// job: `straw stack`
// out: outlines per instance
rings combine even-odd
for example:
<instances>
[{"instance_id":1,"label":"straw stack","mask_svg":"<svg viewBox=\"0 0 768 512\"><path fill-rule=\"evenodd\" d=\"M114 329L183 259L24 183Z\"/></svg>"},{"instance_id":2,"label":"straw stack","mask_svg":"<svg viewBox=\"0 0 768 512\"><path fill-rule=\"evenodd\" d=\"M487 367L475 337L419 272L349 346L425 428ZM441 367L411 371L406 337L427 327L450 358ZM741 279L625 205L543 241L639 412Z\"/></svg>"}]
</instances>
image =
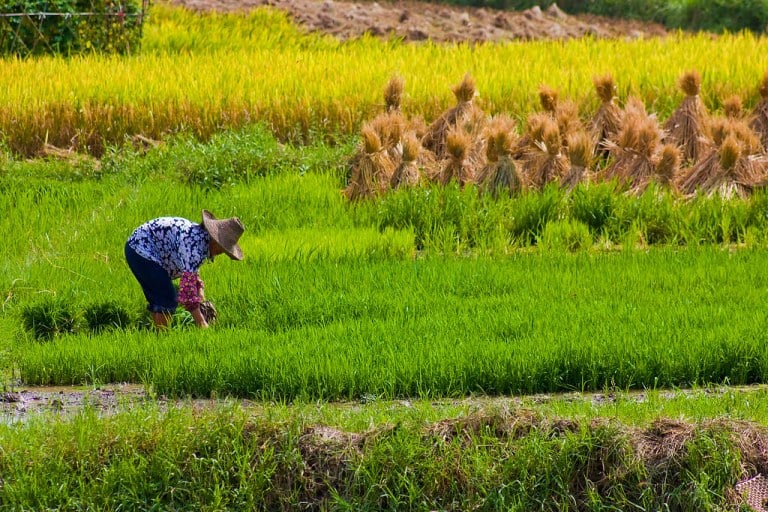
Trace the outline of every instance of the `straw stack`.
<instances>
[{"instance_id":1,"label":"straw stack","mask_svg":"<svg viewBox=\"0 0 768 512\"><path fill-rule=\"evenodd\" d=\"M533 148L524 156L523 173L527 181L533 189L540 190L549 183L558 182L570 167L567 156L561 150L560 132L557 124L554 120L547 118L543 125L540 138L534 141Z\"/></svg>"},{"instance_id":2,"label":"straw stack","mask_svg":"<svg viewBox=\"0 0 768 512\"><path fill-rule=\"evenodd\" d=\"M570 167L566 172L560 183L561 188L570 191L576 187L579 183L588 183L590 178L590 174L593 158L593 147L591 138L584 130L570 134L567 138L567 150Z\"/></svg>"},{"instance_id":3,"label":"straw stack","mask_svg":"<svg viewBox=\"0 0 768 512\"><path fill-rule=\"evenodd\" d=\"M380 137L375 129L370 124L366 123L361 130L363 141L351 163L351 173L349 182L344 191L345 196L352 201L372 197L386 190L394 170L394 164L382 144Z\"/></svg>"},{"instance_id":4,"label":"straw stack","mask_svg":"<svg viewBox=\"0 0 768 512\"><path fill-rule=\"evenodd\" d=\"M459 128L453 127L447 131L445 144L448 157L438 175L437 180L441 185L446 185L453 180L458 182L462 187L473 180L473 175L471 167L467 161L467 157L472 143L472 139L470 135Z\"/></svg>"},{"instance_id":5,"label":"straw stack","mask_svg":"<svg viewBox=\"0 0 768 512\"><path fill-rule=\"evenodd\" d=\"M414 133L407 133L401 142L402 148L402 157L399 164L393 173L390 183L390 188L397 189L403 186L414 186L419 184L421 180L418 164L418 160L421 148L420 142Z\"/></svg>"},{"instance_id":6,"label":"straw stack","mask_svg":"<svg viewBox=\"0 0 768 512\"><path fill-rule=\"evenodd\" d=\"M604 157L608 156L604 146L605 141L616 139L622 125L623 112L615 102L617 87L611 74L593 78L594 87L601 102L600 107L591 120L589 124L589 132L593 141L595 151Z\"/></svg>"},{"instance_id":7,"label":"straw stack","mask_svg":"<svg viewBox=\"0 0 768 512\"><path fill-rule=\"evenodd\" d=\"M759 88L759 92L762 100L757 104L751 113L749 124L750 128L759 135L764 150L768 151L768 71L766 73Z\"/></svg>"},{"instance_id":8,"label":"straw stack","mask_svg":"<svg viewBox=\"0 0 768 512\"><path fill-rule=\"evenodd\" d=\"M477 179L482 191L491 193L493 197L497 197L500 192L505 190L512 194L520 192L523 188L523 179L511 154L517 138L516 125L513 119L505 115L501 115L491 121L487 132L486 149L486 156L487 162L479 174Z\"/></svg>"},{"instance_id":9,"label":"straw stack","mask_svg":"<svg viewBox=\"0 0 768 512\"><path fill-rule=\"evenodd\" d=\"M681 77L679 84L686 96L676 111L669 117L664 125L664 129L667 135L664 141L676 144L681 148L684 160L693 163L697 162L705 150L706 141L708 137L707 124L708 113L699 95L701 83L701 78L698 72L694 70L686 73Z\"/></svg>"},{"instance_id":10,"label":"straw stack","mask_svg":"<svg viewBox=\"0 0 768 512\"><path fill-rule=\"evenodd\" d=\"M446 156L446 150L447 134L452 128L459 127L466 133L479 133L482 129L485 115L479 107L474 104L474 100L477 95L475 81L468 73L462 81L452 89L457 102L455 106L446 111L428 127L421 141L423 146L434 153L437 159L441 159Z\"/></svg>"}]
</instances>

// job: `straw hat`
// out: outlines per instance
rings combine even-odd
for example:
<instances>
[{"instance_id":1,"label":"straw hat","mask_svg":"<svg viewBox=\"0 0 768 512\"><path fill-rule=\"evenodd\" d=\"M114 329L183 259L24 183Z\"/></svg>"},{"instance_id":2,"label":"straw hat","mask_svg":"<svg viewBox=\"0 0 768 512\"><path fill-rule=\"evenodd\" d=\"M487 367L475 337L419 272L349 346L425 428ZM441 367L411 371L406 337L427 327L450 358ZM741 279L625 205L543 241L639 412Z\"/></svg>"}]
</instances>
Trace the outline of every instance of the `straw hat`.
<instances>
[{"instance_id":1,"label":"straw hat","mask_svg":"<svg viewBox=\"0 0 768 512\"><path fill-rule=\"evenodd\" d=\"M207 210L202 210L202 224L213 240L217 242L231 259L238 260L243 260L243 253L241 247L237 244L238 240L244 231L244 226L238 217L234 217L218 220L212 213Z\"/></svg>"}]
</instances>

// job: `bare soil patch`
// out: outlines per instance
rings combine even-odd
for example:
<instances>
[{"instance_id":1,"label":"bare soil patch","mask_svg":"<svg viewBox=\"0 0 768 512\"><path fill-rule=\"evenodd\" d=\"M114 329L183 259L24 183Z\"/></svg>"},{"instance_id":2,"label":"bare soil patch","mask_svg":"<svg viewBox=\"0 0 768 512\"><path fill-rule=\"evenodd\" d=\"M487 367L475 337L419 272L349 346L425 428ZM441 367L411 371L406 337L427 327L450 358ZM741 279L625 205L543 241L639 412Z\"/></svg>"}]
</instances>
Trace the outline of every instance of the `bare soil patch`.
<instances>
[{"instance_id":1,"label":"bare soil patch","mask_svg":"<svg viewBox=\"0 0 768 512\"><path fill-rule=\"evenodd\" d=\"M243 12L262 6L270 6L287 12L296 22L310 31L330 34L342 40L359 37L368 34L387 39L395 38L407 41L462 42L480 43L515 40L568 39L589 36L601 38L624 38L633 39L666 35L667 31L662 25L587 15L568 15L554 4L546 9L535 7L522 11L503 11L486 8L463 8L415 1L375 2L360 2L340 0L169 0L174 4L198 11Z\"/></svg>"}]
</instances>

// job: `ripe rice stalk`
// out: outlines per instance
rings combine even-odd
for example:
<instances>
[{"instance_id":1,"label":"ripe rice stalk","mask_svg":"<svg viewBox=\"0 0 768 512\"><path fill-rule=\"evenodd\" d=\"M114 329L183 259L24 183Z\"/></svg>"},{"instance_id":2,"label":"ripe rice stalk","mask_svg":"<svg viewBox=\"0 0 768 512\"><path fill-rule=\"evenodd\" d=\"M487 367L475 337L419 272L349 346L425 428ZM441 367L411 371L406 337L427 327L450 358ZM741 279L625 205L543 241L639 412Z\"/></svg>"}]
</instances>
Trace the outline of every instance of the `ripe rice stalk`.
<instances>
[{"instance_id":1,"label":"ripe rice stalk","mask_svg":"<svg viewBox=\"0 0 768 512\"><path fill-rule=\"evenodd\" d=\"M406 134L401 142L403 148L401 161L393 173L390 183L390 188L397 189L403 186L416 186L421 180L421 175L419 171L418 160L421 149L421 145L419 140L414 133L410 132Z\"/></svg>"},{"instance_id":2,"label":"ripe rice stalk","mask_svg":"<svg viewBox=\"0 0 768 512\"><path fill-rule=\"evenodd\" d=\"M593 82L597 93L601 101L601 105L589 123L589 131L595 147L595 151L599 152L603 157L607 157L607 152L602 145L604 141L614 139L620 130L622 124L623 112L615 102L617 90L618 89L611 74L593 78Z\"/></svg>"},{"instance_id":3,"label":"ripe rice stalk","mask_svg":"<svg viewBox=\"0 0 768 512\"><path fill-rule=\"evenodd\" d=\"M477 94L475 82L471 75L466 74L463 80L452 89L457 101L455 106L447 110L429 126L422 139L422 145L434 153L439 160L445 156L447 134L450 129L461 125L468 120L475 120L479 117L486 117L482 111L473 101Z\"/></svg>"},{"instance_id":4,"label":"ripe rice stalk","mask_svg":"<svg viewBox=\"0 0 768 512\"><path fill-rule=\"evenodd\" d=\"M698 72L694 70L686 73L681 77L679 84L686 96L679 107L673 112L664 125L666 134L665 141L677 144L681 147L684 160L695 163L705 150L706 140L709 136L707 129L707 121L708 113L704 104L699 95L701 82L701 78Z\"/></svg>"},{"instance_id":5,"label":"ripe rice stalk","mask_svg":"<svg viewBox=\"0 0 768 512\"><path fill-rule=\"evenodd\" d=\"M472 142L471 137L465 132L457 128L451 128L446 135L446 153L448 157L444 162L438 178L438 182L443 185L447 185L451 180L457 181L462 187L473 180L472 171L467 162L467 158Z\"/></svg>"},{"instance_id":6,"label":"ripe rice stalk","mask_svg":"<svg viewBox=\"0 0 768 512\"><path fill-rule=\"evenodd\" d=\"M404 80L402 77L395 75L390 79L385 88L384 93L384 97L386 109L386 112L399 111L401 110L401 105L404 88Z\"/></svg>"},{"instance_id":7,"label":"ripe rice stalk","mask_svg":"<svg viewBox=\"0 0 768 512\"><path fill-rule=\"evenodd\" d=\"M549 183L560 181L570 166L568 158L562 151L559 129L555 121L548 119L543 128L540 140L536 140L532 149L526 154L523 166L523 176L533 189L540 190Z\"/></svg>"},{"instance_id":8,"label":"ripe rice stalk","mask_svg":"<svg viewBox=\"0 0 768 512\"><path fill-rule=\"evenodd\" d=\"M707 196L718 195L725 198L738 197L744 198L749 196L753 188L765 185L768 166L768 159L763 155L750 155L745 152L745 148L735 134L728 134L720 147L715 147L690 170L680 184L679 188L682 193L689 196L698 193L706 194Z\"/></svg>"},{"instance_id":9,"label":"ripe rice stalk","mask_svg":"<svg viewBox=\"0 0 768 512\"><path fill-rule=\"evenodd\" d=\"M761 99L750 114L749 127L759 135L763 149L768 152L768 72L766 72L759 87L759 91Z\"/></svg>"},{"instance_id":10,"label":"ripe rice stalk","mask_svg":"<svg viewBox=\"0 0 768 512\"><path fill-rule=\"evenodd\" d=\"M581 131L568 135L567 149L570 166L560 183L561 188L569 191L576 187L579 183L588 183L593 159L593 147L591 138L585 131Z\"/></svg>"},{"instance_id":11,"label":"ripe rice stalk","mask_svg":"<svg viewBox=\"0 0 768 512\"><path fill-rule=\"evenodd\" d=\"M368 122L361 128L361 134L363 139L362 144L353 158L351 164L351 171L349 183L344 190L344 195L351 201L356 201L367 198L373 197L386 190L394 170L394 165L386 151L377 132Z\"/></svg>"}]
</instances>

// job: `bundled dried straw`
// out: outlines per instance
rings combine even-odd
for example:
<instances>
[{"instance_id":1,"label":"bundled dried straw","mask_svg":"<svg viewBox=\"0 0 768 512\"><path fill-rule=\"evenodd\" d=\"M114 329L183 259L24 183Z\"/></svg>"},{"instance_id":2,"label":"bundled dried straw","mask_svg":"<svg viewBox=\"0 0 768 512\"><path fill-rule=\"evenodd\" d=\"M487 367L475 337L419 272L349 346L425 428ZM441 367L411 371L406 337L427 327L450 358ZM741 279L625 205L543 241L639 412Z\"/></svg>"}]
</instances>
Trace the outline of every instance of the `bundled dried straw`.
<instances>
[{"instance_id":1,"label":"bundled dried straw","mask_svg":"<svg viewBox=\"0 0 768 512\"><path fill-rule=\"evenodd\" d=\"M681 180L679 187L682 193L688 195L699 193L711 196L716 194L726 198L737 196L746 197L750 195L753 188L765 185L768 160L764 154L758 154L760 147L759 139L742 123L731 121L730 130L727 126L717 135L724 137L720 145L713 144L709 151Z\"/></svg>"},{"instance_id":2,"label":"bundled dried straw","mask_svg":"<svg viewBox=\"0 0 768 512\"><path fill-rule=\"evenodd\" d=\"M540 138L534 141L533 148L524 155L523 174L532 188L539 190L549 183L559 181L570 167L567 156L561 151L560 132L556 122L551 119L547 118L543 125Z\"/></svg>"},{"instance_id":3,"label":"bundled dried straw","mask_svg":"<svg viewBox=\"0 0 768 512\"><path fill-rule=\"evenodd\" d=\"M732 119L738 119L742 118L743 114L743 103L741 97L737 95L733 95L727 99L723 102L723 109L725 114L727 118Z\"/></svg>"},{"instance_id":4,"label":"bundled dried straw","mask_svg":"<svg viewBox=\"0 0 768 512\"><path fill-rule=\"evenodd\" d=\"M557 90L543 84L539 89L539 97L540 103L544 111L554 116L558 108L558 98L559 94Z\"/></svg>"},{"instance_id":5,"label":"bundled dried straw","mask_svg":"<svg viewBox=\"0 0 768 512\"><path fill-rule=\"evenodd\" d=\"M695 163L705 150L706 140L708 136L707 129L707 121L708 113L699 95L701 83L701 76L694 70L686 73L681 77L679 84L686 96L676 111L669 117L664 126L667 136L664 142L671 142L681 147L684 160Z\"/></svg>"},{"instance_id":6,"label":"bundled dried straw","mask_svg":"<svg viewBox=\"0 0 768 512\"><path fill-rule=\"evenodd\" d=\"M440 184L446 185L453 180L457 181L462 187L473 180L473 175L472 170L467 161L467 157L472 143L472 139L470 135L458 128L450 128L446 135L446 151L448 158L442 167L437 179Z\"/></svg>"},{"instance_id":7,"label":"bundled dried straw","mask_svg":"<svg viewBox=\"0 0 768 512\"><path fill-rule=\"evenodd\" d=\"M615 179L621 185L634 190L643 190L655 173L655 162L657 153L660 147L662 136L661 129L656 118L645 113L645 109L633 104L632 108L626 111L622 128L616 140L604 143L611 157L611 162L604 171L604 179L608 180Z\"/></svg>"},{"instance_id":8,"label":"bundled dried straw","mask_svg":"<svg viewBox=\"0 0 768 512\"><path fill-rule=\"evenodd\" d=\"M395 170L390 181L390 188L396 189L402 186L414 186L420 183L421 177L419 170L418 162L421 146L419 141L415 134L411 132L405 135L401 142L402 146L402 157L401 161Z\"/></svg>"},{"instance_id":9,"label":"bundled dried straw","mask_svg":"<svg viewBox=\"0 0 768 512\"><path fill-rule=\"evenodd\" d=\"M492 120L488 129L486 145L486 154L487 162L476 179L484 192L490 192L495 198L501 190L508 190L512 195L522 190L523 186L522 178L512 157L512 151L517 138L515 121L508 116L502 115Z\"/></svg>"},{"instance_id":10,"label":"bundled dried straw","mask_svg":"<svg viewBox=\"0 0 768 512\"><path fill-rule=\"evenodd\" d=\"M421 141L423 146L434 153L437 159L442 159L445 155L447 134L450 129L460 126L467 133L479 133L482 129L482 125L486 115L472 102L477 95L475 81L468 73L461 82L452 89L457 101L457 105L446 111L428 127Z\"/></svg>"},{"instance_id":11,"label":"bundled dried straw","mask_svg":"<svg viewBox=\"0 0 768 512\"><path fill-rule=\"evenodd\" d=\"M529 153L535 149L535 141L542 141L542 136L545 125L552 122L552 117L545 113L532 113L527 117L526 126L526 130L522 137L519 138L512 152L512 156L517 159L523 158Z\"/></svg>"},{"instance_id":12,"label":"bundled dried straw","mask_svg":"<svg viewBox=\"0 0 768 512\"><path fill-rule=\"evenodd\" d=\"M402 155L402 150L400 142L405 132L410 129L410 125L404 115L399 110L392 110L378 115L368 123L378 136L383 148L394 162L398 162Z\"/></svg>"},{"instance_id":13,"label":"bundled dried straw","mask_svg":"<svg viewBox=\"0 0 768 512\"><path fill-rule=\"evenodd\" d=\"M570 164L570 168L565 174L560 183L561 187L569 191L576 187L579 183L588 183L593 157L593 150L592 141L589 135L584 131L573 133L567 137L567 150Z\"/></svg>"},{"instance_id":14,"label":"bundled dried straw","mask_svg":"<svg viewBox=\"0 0 768 512\"><path fill-rule=\"evenodd\" d=\"M655 175L657 182L661 185L673 188L676 181L680 173L680 167L682 159L682 155L679 147L673 144L666 144L662 146L655 163Z\"/></svg>"},{"instance_id":15,"label":"bundled dried straw","mask_svg":"<svg viewBox=\"0 0 768 512\"><path fill-rule=\"evenodd\" d=\"M348 185L344 190L344 194L349 200L354 201L374 196L384 191L389 182L394 169L394 164L382 145L381 140L376 130L369 124L364 124L361 130L363 141L351 163L351 175Z\"/></svg>"},{"instance_id":16,"label":"bundled dried straw","mask_svg":"<svg viewBox=\"0 0 768 512\"><path fill-rule=\"evenodd\" d=\"M589 124L589 129L591 137L595 146L595 150L600 152L603 157L608 155L603 146L605 141L615 139L621 129L622 124L623 112L615 102L617 87L611 74L593 78L595 89L601 101L601 106L595 114Z\"/></svg>"},{"instance_id":17,"label":"bundled dried straw","mask_svg":"<svg viewBox=\"0 0 768 512\"><path fill-rule=\"evenodd\" d=\"M768 71L766 73L759 88L759 92L762 100L756 105L750 116L749 127L759 135L764 150L768 151Z\"/></svg>"},{"instance_id":18,"label":"bundled dried straw","mask_svg":"<svg viewBox=\"0 0 768 512\"><path fill-rule=\"evenodd\" d=\"M397 111L401 111L401 105L404 88L404 81L402 77L397 76L393 76L385 87L384 94L385 103L387 112Z\"/></svg>"}]
</instances>

